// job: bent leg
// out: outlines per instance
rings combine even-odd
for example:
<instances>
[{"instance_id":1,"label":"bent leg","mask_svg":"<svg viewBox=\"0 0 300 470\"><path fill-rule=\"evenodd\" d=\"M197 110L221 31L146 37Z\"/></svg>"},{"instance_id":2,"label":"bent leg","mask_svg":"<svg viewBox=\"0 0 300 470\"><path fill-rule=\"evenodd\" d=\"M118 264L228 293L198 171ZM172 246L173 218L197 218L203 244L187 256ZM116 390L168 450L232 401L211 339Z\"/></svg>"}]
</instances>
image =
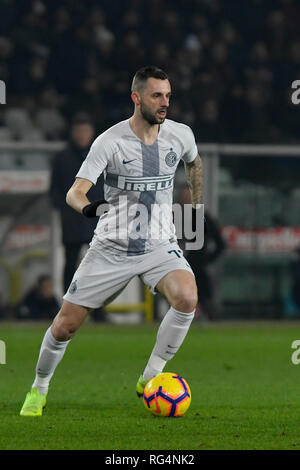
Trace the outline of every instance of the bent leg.
<instances>
[{"instance_id":1,"label":"bent leg","mask_svg":"<svg viewBox=\"0 0 300 470\"><path fill-rule=\"evenodd\" d=\"M90 309L73 304L67 301L64 301L61 309L55 318L51 327L47 330L42 343L36 369L36 376L32 387L36 387L40 393L47 394L50 381L57 366L63 357L67 346L74 335L86 317Z\"/></svg>"},{"instance_id":2,"label":"bent leg","mask_svg":"<svg viewBox=\"0 0 300 470\"><path fill-rule=\"evenodd\" d=\"M63 356L69 342L79 328L89 312L89 311L102 305L123 289L134 275L130 269L131 265L123 256L117 257L111 257L106 254L96 242L89 249L73 277L73 282L63 298L64 301L61 309L55 318L52 325L46 333L42 344L37 366L36 371L36 379L33 385L44 393L48 390L49 382L56 368Z\"/></svg>"},{"instance_id":3,"label":"bent leg","mask_svg":"<svg viewBox=\"0 0 300 470\"><path fill-rule=\"evenodd\" d=\"M167 361L172 359L182 344L185 338L194 317L195 308L197 304L197 289L194 277L191 273L185 270L176 270L169 273L162 278L155 288L166 297L171 306L162 321L158 331L155 345L143 374L143 379L149 379L161 372L165 366Z\"/></svg>"}]
</instances>

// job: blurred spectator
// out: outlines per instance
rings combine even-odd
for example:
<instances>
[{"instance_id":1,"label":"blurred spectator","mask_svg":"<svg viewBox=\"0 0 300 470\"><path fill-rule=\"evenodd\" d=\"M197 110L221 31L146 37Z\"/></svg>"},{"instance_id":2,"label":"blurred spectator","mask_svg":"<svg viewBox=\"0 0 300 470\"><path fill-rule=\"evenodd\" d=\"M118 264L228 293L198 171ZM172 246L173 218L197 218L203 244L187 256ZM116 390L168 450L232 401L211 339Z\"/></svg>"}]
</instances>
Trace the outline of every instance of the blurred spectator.
<instances>
[{"instance_id":1,"label":"blurred spectator","mask_svg":"<svg viewBox=\"0 0 300 470\"><path fill-rule=\"evenodd\" d=\"M38 278L36 285L26 294L24 298L20 304L17 308L17 317L20 319L53 319L57 313L59 309L59 305L57 300L54 295L53 291L53 287L51 277L47 275L43 275Z\"/></svg>"},{"instance_id":2,"label":"blurred spectator","mask_svg":"<svg viewBox=\"0 0 300 470\"><path fill-rule=\"evenodd\" d=\"M210 320L216 320L220 318L220 309L216 301L215 296L214 281L210 272L210 266L216 262L223 253L226 248L226 243L221 233L220 229L216 220L206 211L205 214L205 221L204 244L201 250L196 250L186 251L185 255L194 273L198 290L198 300L199 304L196 310L196 318L207 318ZM190 190L185 188L181 194L180 201L182 205L191 203ZM183 250L185 245L181 243Z\"/></svg>"},{"instance_id":3,"label":"blurred spectator","mask_svg":"<svg viewBox=\"0 0 300 470\"><path fill-rule=\"evenodd\" d=\"M30 114L24 106L22 107L10 107L6 112L4 119L6 125L14 137L15 139L19 139L24 138L24 136L34 129L32 120Z\"/></svg>"},{"instance_id":4,"label":"blurred spectator","mask_svg":"<svg viewBox=\"0 0 300 470\"><path fill-rule=\"evenodd\" d=\"M212 142L217 141L222 142L225 138L224 130L220 122L219 104L216 100L211 99L205 101L202 106L201 109L200 119L197 120L196 130L195 134L198 141L198 139L202 142Z\"/></svg>"},{"instance_id":5,"label":"blurred spectator","mask_svg":"<svg viewBox=\"0 0 300 470\"><path fill-rule=\"evenodd\" d=\"M57 154L53 160L51 177L50 194L53 206L58 209L61 217L62 231L62 240L65 250L64 285L64 292L68 289L79 260L80 251L83 246L91 241L98 219L87 219L66 204L66 194L75 181L76 175L88 152L95 135L95 131L94 126L89 116L83 112L74 116L71 125L69 143L65 149ZM103 190L103 176L99 178L97 185L91 188L87 195L90 200L100 199L104 199Z\"/></svg>"},{"instance_id":6,"label":"blurred spectator","mask_svg":"<svg viewBox=\"0 0 300 470\"><path fill-rule=\"evenodd\" d=\"M39 108L35 116L36 125L41 131L47 139L52 140L58 140L62 139L66 126L65 120L61 114L59 109L61 102L60 98L54 89L48 88L41 93L39 104Z\"/></svg>"},{"instance_id":7,"label":"blurred spectator","mask_svg":"<svg viewBox=\"0 0 300 470\"><path fill-rule=\"evenodd\" d=\"M206 211L205 214L205 229L204 244L201 250L187 252L186 257L192 268L195 275L198 291L198 299L200 308L199 317L206 317L210 320L215 320L220 319L221 314L220 309L216 302L215 295L214 281L210 272L210 266L215 263L222 254L226 248L226 244L219 227L214 218Z\"/></svg>"}]
</instances>

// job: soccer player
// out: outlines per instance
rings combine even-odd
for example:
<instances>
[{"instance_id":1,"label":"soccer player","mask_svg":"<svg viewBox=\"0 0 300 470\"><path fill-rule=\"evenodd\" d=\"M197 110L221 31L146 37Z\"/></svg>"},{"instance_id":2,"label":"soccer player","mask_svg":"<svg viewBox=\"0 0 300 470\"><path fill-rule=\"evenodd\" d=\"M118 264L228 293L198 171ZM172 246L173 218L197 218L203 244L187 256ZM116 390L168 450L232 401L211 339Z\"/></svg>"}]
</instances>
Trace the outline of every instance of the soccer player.
<instances>
[{"instance_id":1,"label":"soccer player","mask_svg":"<svg viewBox=\"0 0 300 470\"><path fill-rule=\"evenodd\" d=\"M20 411L21 416L40 416L45 405L50 380L70 341L90 311L108 303L120 293L134 276L138 275L145 284L149 286L153 293L159 292L166 297L170 306L160 325L154 347L145 368L136 385L136 392L140 397L148 380L162 372L168 360L174 357L184 340L193 319L197 300L197 289L193 272L178 246L172 218L165 217L163 229L169 237L152 237L151 225L154 205L165 206L172 214L173 183L175 172L180 159L184 160L187 179L191 192L193 209L202 203L202 168L193 133L187 125L166 119L171 93L171 87L166 73L156 67L148 66L139 70L133 78L131 98L134 104L134 112L131 118L118 123L97 137L66 196L67 203L84 217L95 217L102 208L106 207L99 219L90 247L75 273L60 310L44 336L36 368L36 377ZM85 195L103 172L105 183L104 192L105 200L89 201ZM125 231L124 222L129 222Z\"/></svg>"}]
</instances>

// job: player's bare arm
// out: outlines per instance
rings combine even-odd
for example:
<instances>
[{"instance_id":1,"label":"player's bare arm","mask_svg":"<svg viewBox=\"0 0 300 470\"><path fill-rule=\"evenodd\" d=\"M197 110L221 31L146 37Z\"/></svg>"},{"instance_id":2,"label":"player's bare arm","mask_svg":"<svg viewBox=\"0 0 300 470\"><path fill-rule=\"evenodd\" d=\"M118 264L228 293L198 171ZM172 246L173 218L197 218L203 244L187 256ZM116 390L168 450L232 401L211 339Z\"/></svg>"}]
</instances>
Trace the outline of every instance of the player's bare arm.
<instances>
[{"instance_id":1,"label":"player's bare arm","mask_svg":"<svg viewBox=\"0 0 300 470\"><path fill-rule=\"evenodd\" d=\"M103 200L98 200L90 202L86 196L93 183L87 179L78 177L70 189L67 194L66 199L67 204L71 206L75 210L80 213L89 218L96 217L97 213L98 207L103 204L107 204L107 201Z\"/></svg>"},{"instance_id":2,"label":"player's bare arm","mask_svg":"<svg viewBox=\"0 0 300 470\"><path fill-rule=\"evenodd\" d=\"M202 161L199 153L196 158L190 163L185 163L185 169L187 180L187 182L191 192L192 205L195 209L197 204L202 204L203 183L202 172Z\"/></svg>"},{"instance_id":3,"label":"player's bare arm","mask_svg":"<svg viewBox=\"0 0 300 470\"><path fill-rule=\"evenodd\" d=\"M90 202L86 196L87 193L93 184L93 183L86 179L82 178L76 178L72 186L69 190L66 196L66 201L68 205L78 212L82 214L82 209L90 203Z\"/></svg>"}]
</instances>

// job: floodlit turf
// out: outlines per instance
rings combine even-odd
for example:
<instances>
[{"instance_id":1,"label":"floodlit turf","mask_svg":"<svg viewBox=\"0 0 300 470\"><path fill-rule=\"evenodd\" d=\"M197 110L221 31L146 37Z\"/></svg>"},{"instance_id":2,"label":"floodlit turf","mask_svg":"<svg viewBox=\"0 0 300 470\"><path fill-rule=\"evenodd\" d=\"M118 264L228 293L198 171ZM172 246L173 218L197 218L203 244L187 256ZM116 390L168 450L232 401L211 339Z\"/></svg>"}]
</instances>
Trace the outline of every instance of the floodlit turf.
<instances>
[{"instance_id":1,"label":"floodlit turf","mask_svg":"<svg viewBox=\"0 0 300 470\"><path fill-rule=\"evenodd\" d=\"M34 370L41 341L47 324L0 324L0 339L5 341L7 350L7 365L0 365L0 449L63 449L148 450L255 449L300 449L299 417L300 413L300 365L292 365L291 358L293 341L300 338L300 324L228 325L193 325L179 353L168 365L165 370L181 374L190 384L192 395L191 407L183 418L156 418L147 413L141 401L135 395L135 385L154 343L157 326L112 326L87 323L72 341L52 381L47 405L42 418L25 418L18 415L25 396L34 378Z\"/></svg>"}]
</instances>

